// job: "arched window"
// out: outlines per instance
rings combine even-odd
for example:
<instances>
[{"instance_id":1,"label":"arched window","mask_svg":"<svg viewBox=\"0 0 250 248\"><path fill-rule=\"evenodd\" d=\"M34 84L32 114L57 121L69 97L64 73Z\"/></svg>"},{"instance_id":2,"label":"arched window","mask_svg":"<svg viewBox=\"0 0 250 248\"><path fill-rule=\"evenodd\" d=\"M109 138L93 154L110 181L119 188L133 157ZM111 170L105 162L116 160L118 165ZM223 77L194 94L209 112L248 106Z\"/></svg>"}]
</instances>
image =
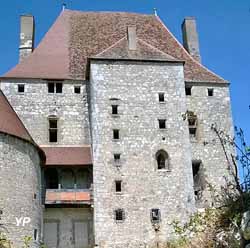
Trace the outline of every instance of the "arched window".
<instances>
[{"instance_id":1,"label":"arched window","mask_svg":"<svg viewBox=\"0 0 250 248\"><path fill-rule=\"evenodd\" d=\"M169 170L170 169L169 164L169 157L166 151L162 150L159 150L156 154L157 167L160 171L161 169L165 169Z\"/></svg>"}]
</instances>

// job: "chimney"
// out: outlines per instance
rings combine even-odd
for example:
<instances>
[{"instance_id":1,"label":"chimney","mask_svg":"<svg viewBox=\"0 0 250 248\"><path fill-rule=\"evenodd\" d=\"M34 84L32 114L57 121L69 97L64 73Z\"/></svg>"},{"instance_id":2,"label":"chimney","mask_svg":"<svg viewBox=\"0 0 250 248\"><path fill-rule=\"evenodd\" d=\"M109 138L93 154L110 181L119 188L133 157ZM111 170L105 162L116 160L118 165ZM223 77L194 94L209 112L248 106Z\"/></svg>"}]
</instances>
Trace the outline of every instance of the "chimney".
<instances>
[{"instance_id":1,"label":"chimney","mask_svg":"<svg viewBox=\"0 0 250 248\"><path fill-rule=\"evenodd\" d=\"M191 56L198 61L201 62L201 60L199 48L199 42L198 35L196 27L196 21L194 17L186 17L183 22L182 25L183 44L184 48L188 51Z\"/></svg>"},{"instance_id":2,"label":"chimney","mask_svg":"<svg viewBox=\"0 0 250 248\"><path fill-rule=\"evenodd\" d=\"M20 18L20 37L19 56L19 62L21 62L21 61L32 53L34 48L34 32L35 28L34 17L30 15L22 15Z\"/></svg>"},{"instance_id":3,"label":"chimney","mask_svg":"<svg viewBox=\"0 0 250 248\"><path fill-rule=\"evenodd\" d=\"M136 32L136 26L128 26L127 32L128 46L129 50L136 50L137 41Z\"/></svg>"}]
</instances>

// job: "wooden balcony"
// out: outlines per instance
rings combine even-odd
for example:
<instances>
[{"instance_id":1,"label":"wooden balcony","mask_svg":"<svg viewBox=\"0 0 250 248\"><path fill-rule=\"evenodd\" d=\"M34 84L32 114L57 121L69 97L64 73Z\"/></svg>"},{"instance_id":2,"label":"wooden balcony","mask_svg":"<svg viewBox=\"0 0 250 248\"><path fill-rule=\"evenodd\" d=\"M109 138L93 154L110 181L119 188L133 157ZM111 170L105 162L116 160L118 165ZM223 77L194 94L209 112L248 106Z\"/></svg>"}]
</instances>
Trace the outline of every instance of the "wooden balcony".
<instances>
[{"instance_id":1,"label":"wooden balcony","mask_svg":"<svg viewBox=\"0 0 250 248\"><path fill-rule=\"evenodd\" d=\"M92 200L91 191L90 189L46 189L45 200L45 204L48 205L59 204L86 205L91 205Z\"/></svg>"}]
</instances>

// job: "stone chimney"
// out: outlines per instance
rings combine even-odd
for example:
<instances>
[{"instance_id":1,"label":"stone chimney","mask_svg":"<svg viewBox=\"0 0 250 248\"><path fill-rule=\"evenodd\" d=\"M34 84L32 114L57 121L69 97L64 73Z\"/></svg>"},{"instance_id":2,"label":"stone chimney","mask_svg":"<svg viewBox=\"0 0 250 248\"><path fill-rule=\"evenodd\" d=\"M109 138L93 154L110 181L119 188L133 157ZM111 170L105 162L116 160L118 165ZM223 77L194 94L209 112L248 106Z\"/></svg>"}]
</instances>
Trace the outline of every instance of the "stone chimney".
<instances>
[{"instance_id":1,"label":"stone chimney","mask_svg":"<svg viewBox=\"0 0 250 248\"><path fill-rule=\"evenodd\" d=\"M186 17L183 22L182 25L183 44L184 48L188 51L191 56L198 61L201 62L201 60L199 48L199 42L198 35L196 27L196 21L194 17Z\"/></svg>"},{"instance_id":2,"label":"stone chimney","mask_svg":"<svg viewBox=\"0 0 250 248\"><path fill-rule=\"evenodd\" d=\"M34 32L35 28L34 17L30 15L22 15L20 18L20 37L19 56L19 62L21 62L21 61L32 53L34 48Z\"/></svg>"},{"instance_id":3,"label":"stone chimney","mask_svg":"<svg viewBox=\"0 0 250 248\"><path fill-rule=\"evenodd\" d=\"M136 50L137 43L136 26L128 26L127 32L128 46L129 50Z\"/></svg>"}]
</instances>

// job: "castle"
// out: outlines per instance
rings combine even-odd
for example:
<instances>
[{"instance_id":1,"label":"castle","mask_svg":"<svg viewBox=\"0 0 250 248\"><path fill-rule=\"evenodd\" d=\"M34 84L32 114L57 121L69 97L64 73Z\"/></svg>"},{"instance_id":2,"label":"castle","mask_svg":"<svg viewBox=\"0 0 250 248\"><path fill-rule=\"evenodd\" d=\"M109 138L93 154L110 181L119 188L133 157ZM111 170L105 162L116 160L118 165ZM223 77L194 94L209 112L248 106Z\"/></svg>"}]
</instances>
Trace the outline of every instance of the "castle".
<instances>
[{"instance_id":1,"label":"castle","mask_svg":"<svg viewBox=\"0 0 250 248\"><path fill-rule=\"evenodd\" d=\"M34 50L34 17L27 15L21 16L19 63L0 78L0 195L1 223L5 224L9 236L16 248L21 247L21 239L26 236L32 237L31 247L39 247L43 240L47 248L128 247L148 247L155 244L159 247L161 243L174 237L172 222L177 220L184 224L197 209L214 205L209 186L220 189L229 173L222 146L215 133L210 128L215 123L229 134L233 133L230 104L229 83L202 65L195 19L191 17L185 19L182 26L183 36L183 45L179 43L157 15L114 12L86 12L63 10L38 46Z\"/></svg>"}]
</instances>

